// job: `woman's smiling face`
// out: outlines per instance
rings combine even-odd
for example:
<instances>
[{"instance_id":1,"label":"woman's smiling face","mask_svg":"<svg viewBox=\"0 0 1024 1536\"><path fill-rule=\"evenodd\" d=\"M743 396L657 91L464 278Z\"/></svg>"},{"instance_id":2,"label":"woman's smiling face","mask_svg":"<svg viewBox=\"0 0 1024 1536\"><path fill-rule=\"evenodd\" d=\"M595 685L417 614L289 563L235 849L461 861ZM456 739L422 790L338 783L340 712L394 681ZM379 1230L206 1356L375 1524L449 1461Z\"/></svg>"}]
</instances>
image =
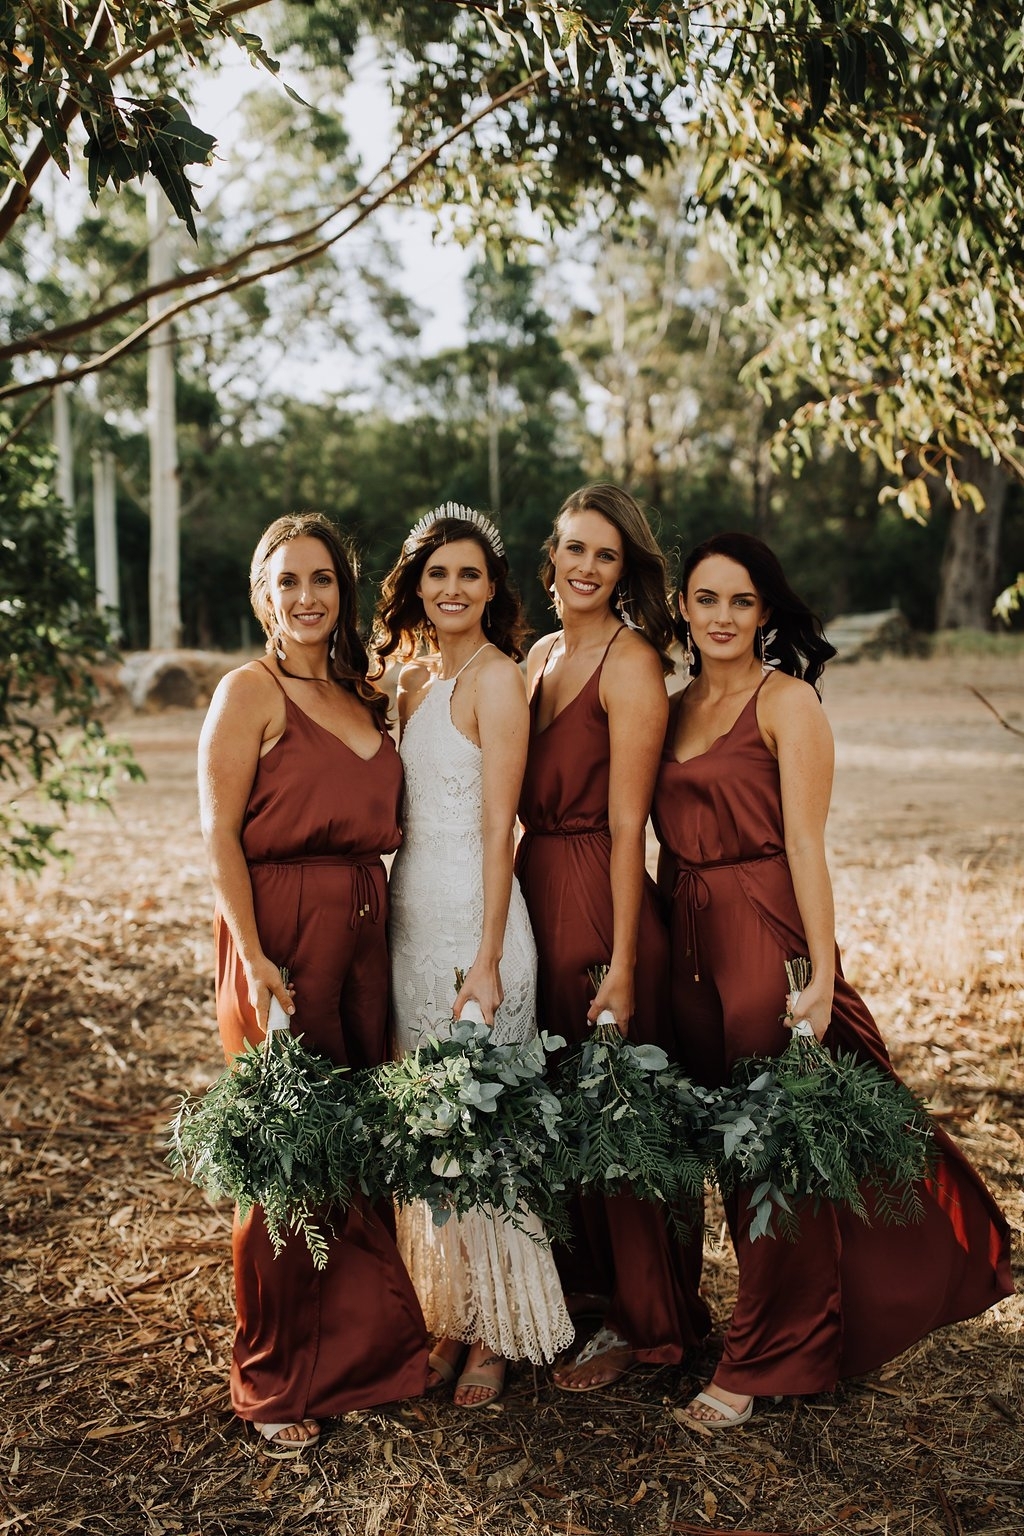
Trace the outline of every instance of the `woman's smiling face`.
<instances>
[{"instance_id":1,"label":"woman's smiling face","mask_svg":"<svg viewBox=\"0 0 1024 1536\"><path fill-rule=\"evenodd\" d=\"M690 626L693 642L705 657L733 660L754 653L756 630L768 617L768 610L757 592L745 567L724 555L712 555L701 561L692 572L686 593L680 594L680 610Z\"/></svg>"},{"instance_id":2,"label":"woman's smiling face","mask_svg":"<svg viewBox=\"0 0 1024 1536\"><path fill-rule=\"evenodd\" d=\"M337 576L329 549L319 538L303 535L280 545L270 557L267 570L268 590L279 634L282 638L302 645L327 642L339 618L340 594Z\"/></svg>"},{"instance_id":3,"label":"woman's smiling face","mask_svg":"<svg viewBox=\"0 0 1024 1536\"><path fill-rule=\"evenodd\" d=\"M560 525L557 542L550 556L554 572L554 590L564 610L584 615L611 605L617 584L624 574L624 551L622 537L615 525L597 511L583 511L567 515Z\"/></svg>"},{"instance_id":4,"label":"woman's smiling face","mask_svg":"<svg viewBox=\"0 0 1024 1536\"><path fill-rule=\"evenodd\" d=\"M474 539L464 538L442 545L429 556L424 565L416 591L423 604L425 617L438 633L454 636L482 626L486 604L494 593L494 583L489 579L484 552Z\"/></svg>"}]
</instances>

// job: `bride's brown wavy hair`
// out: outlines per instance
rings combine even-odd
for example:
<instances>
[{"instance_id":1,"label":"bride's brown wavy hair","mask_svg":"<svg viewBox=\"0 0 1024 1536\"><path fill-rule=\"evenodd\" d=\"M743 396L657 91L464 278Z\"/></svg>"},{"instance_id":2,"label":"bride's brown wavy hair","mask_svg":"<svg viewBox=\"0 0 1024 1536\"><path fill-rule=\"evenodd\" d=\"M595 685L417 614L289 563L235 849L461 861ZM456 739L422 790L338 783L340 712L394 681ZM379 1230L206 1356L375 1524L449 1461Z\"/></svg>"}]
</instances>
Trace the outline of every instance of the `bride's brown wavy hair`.
<instances>
[{"instance_id":1,"label":"bride's brown wavy hair","mask_svg":"<svg viewBox=\"0 0 1024 1536\"><path fill-rule=\"evenodd\" d=\"M511 583L507 557L498 555L478 526L459 517L440 514L422 531L409 535L398 558L382 582L382 594L377 606L371 642L377 661L373 676L384 673L387 658L396 653L401 660L414 656L422 646L435 647L434 628L426 619L422 601L416 591L428 559L442 546L464 539L472 540L482 552L489 581L494 584L494 594L488 603L483 630L487 640L518 663L523 657L523 642L528 631L519 594Z\"/></svg>"},{"instance_id":2,"label":"bride's brown wavy hair","mask_svg":"<svg viewBox=\"0 0 1024 1536\"><path fill-rule=\"evenodd\" d=\"M368 677L369 657L357 624L357 564L354 554L338 528L322 513L313 510L279 517L264 530L253 554L250 571L250 598L253 610L266 636L266 649L269 654L275 650L276 631L268 577L269 560L280 547L300 537L319 539L328 552L339 587L339 614L334 636L334 654L327 662L332 679L350 690L374 712L383 727L386 723L389 699ZM288 676L293 676L278 661L281 671Z\"/></svg>"},{"instance_id":3,"label":"bride's brown wavy hair","mask_svg":"<svg viewBox=\"0 0 1024 1536\"><path fill-rule=\"evenodd\" d=\"M657 542L646 514L631 495L613 484L595 483L581 488L570 495L559 509L552 532L545 544L545 557L539 572L541 583L554 598L554 573L553 558L568 518L579 513L596 512L617 528L623 543L624 569L618 612L624 612L657 650L664 673L671 674L675 665L669 650L674 638L674 627L668 593L668 575L666 559Z\"/></svg>"}]
</instances>

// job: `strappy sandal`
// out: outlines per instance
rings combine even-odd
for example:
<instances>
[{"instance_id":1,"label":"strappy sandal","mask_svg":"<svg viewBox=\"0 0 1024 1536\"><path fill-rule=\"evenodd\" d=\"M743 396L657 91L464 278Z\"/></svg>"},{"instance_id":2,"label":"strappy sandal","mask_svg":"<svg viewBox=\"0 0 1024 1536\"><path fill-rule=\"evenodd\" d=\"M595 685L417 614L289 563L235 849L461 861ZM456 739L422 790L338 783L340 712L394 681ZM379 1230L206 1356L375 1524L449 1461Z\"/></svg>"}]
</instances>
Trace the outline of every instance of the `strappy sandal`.
<instances>
[{"instance_id":1,"label":"strappy sandal","mask_svg":"<svg viewBox=\"0 0 1024 1536\"><path fill-rule=\"evenodd\" d=\"M497 1401L504 1391L507 1362L502 1356L490 1355L480 1361L477 1365L462 1372L458 1379L455 1390L455 1406L466 1409L475 1409L485 1407ZM459 1402L457 1395L463 1388L475 1388L488 1390L489 1395L470 1402ZM501 1371L497 1378L488 1368L501 1365Z\"/></svg>"},{"instance_id":2,"label":"strappy sandal","mask_svg":"<svg viewBox=\"0 0 1024 1536\"><path fill-rule=\"evenodd\" d=\"M459 1375L459 1369L466 1353L466 1349L463 1345L455 1362L449 1360L439 1352L431 1352L428 1356L428 1366L439 1378L436 1382L430 1383L427 1388L428 1392L436 1391L443 1387L455 1383Z\"/></svg>"},{"instance_id":3,"label":"strappy sandal","mask_svg":"<svg viewBox=\"0 0 1024 1536\"><path fill-rule=\"evenodd\" d=\"M628 1353L629 1358L621 1367L609 1366L609 1373L600 1380L579 1384L566 1380L560 1380L556 1373L553 1377L554 1383L561 1390L575 1392L586 1392L604 1389L614 1384L624 1376L636 1363L631 1343L607 1327L601 1327L563 1370L572 1370L582 1367L603 1356L624 1352Z\"/></svg>"},{"instance_id":4,"label":"strappy sandal","mask_svg":"<svg viewBox=\"0 0 1024 1536\"><path fill-rule=\"evenodd\" d=\"M315 1433L308 1433L304 1440L280 1440L278 1437L283 1430L300 1427L296 1420L283 1423L262 1423L253 1421L253 1426L264 1443L260 1447L262 1454L271 1459L293 1459L316 1449L320 1438L320 1429L318 1425ZM302 1427L306 1426L306 1421L302 1421Z\"/></svg>"}]
</instances>

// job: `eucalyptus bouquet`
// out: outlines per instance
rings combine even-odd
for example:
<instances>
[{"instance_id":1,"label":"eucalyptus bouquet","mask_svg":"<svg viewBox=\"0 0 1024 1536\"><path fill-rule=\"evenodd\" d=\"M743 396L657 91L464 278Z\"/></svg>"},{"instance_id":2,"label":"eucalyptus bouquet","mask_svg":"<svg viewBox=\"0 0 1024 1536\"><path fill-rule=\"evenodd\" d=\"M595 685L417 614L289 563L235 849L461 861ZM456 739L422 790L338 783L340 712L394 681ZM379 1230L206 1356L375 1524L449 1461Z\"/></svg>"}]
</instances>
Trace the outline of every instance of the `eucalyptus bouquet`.
<instances>
[{"instance_id":1,"label":"eucalyptus bouquet","mask_svg":"<svg viewBox=\"0 0 1024 1536\"><path fill-rule=\"evenodd\" d=\"M809 1025L794 1018L797 998L810 979L810 963L804 956L786 963L789 994L785 1018L792 1026L792 1039L777 1058L740 1061L722 1098L713 1133L716 1143L713 1163L723 1192L750 1185L754 1213L750 1236L773 1235L773 1216L784 1236L795 1237L799 1226L798 1202L809 1199L843 1205L866 1221L874 1216L889 1224L904 1225L923 1217L919 1183L928 1174L934 1155L929 1119L922 1101L881 1067L841 1052L833 1055L816 1039ZM873 1211L869 1209L866 1192L871 1191Z\"/></svg>"},{"instance_id":2,"label":"eucalyptus bouquet","mask_svg":"<svg viewBox=\"0 0 1024 1536\"><path fill-rule=\"evenodd\" d=\"M562 1108L562 1140L556 1155L566 1180L584 1192L614 1194L628 1190L636 1197L665 1203L702 1192L706 1173L705 1132L714 1118L715 1096L688 1081L657 1045L632 1042L621 1035L611 1013L602 1013L587 1039L562 1064L558 1087ZM591 975L596 991L607 969L602 966Z\"/></svg>"},{"instance_id":3,"label":"eucalyptus bouquet","mask_svg":"<svg viewBox=\"0 0 1024 1536\"><path fill-rule=\"evenodd\" d=\"M374 1194L390 1194L401 1204L426 1201L438 1226L473 1209L489 1209L522 1228L524 1214L533 1212L552 1236L568 1235L563 1206L564 1187L554 1167L552 1153L561 1139L559 1099L544 1082L546 1055L566 1042L543 1033L524 1044L496 1045L478 1010L468 1004L460 1021L453 1020L444 1038L429 1037L411 1054L364 1075L363 1120L375 1148Z\"/></svg>"},{"instance_id":4,"label":"eucalyptus bouquet","mask_svg":"<svg viewBox=\"0 0 1024 1536\"><path fill-rule=\"evenodd\" d=\"M243 1221L253 1206L261 1206L276 1255L283 1251L289 1231L302 1234L317 1269L326 1266L328 1253L325 1229L332 1207L343 1209L362 1180L370 1154L358 1097L350 1071L304 1048L300 1036L292 1035L287 1014L273 999L266 1035L260 1044L248 1043L200 1098L185 1097L171 1124L168 1160L176 1173L184 1174L213 1197L229 1197L237 1203Z\"/></svg>"}]
</instances>

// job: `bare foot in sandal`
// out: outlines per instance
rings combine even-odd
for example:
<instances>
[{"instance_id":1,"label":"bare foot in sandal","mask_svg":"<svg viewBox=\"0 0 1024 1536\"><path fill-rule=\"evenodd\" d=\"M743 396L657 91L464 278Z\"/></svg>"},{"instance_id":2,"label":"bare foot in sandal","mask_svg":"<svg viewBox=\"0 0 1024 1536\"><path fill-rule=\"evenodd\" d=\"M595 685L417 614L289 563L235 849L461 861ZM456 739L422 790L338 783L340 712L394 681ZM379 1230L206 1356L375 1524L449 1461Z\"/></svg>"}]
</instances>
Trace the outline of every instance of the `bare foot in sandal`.
<instances>
[{"instance_id":1,"label":"bare foot in sandal","mask_svg":"<svg viewBox=\"0 0 1024 1536\"><path fill-rule=\"evenodd\" d=\"M431 1375L428 1380L427 1390L432 1391L455 1382L458 1375L460 1365L466 1353L466 1346L460 1339L442 1338L435 1341L428 1358Z\"/></svg>"},{"instance_id":2,"label":"bare foot in sandal","mask_svg":"<svg viewBox=\"0 0 1024 1536\"><path fill-rule=\"evenodd\" d=\"M320 1435L320 1425L315 1419L307 1418L300 1422L276 1423L254 1421L254 1427L264 1442L262 1448L265 1455L274 1459L286 1459L299 1456L316 1448Z\"/></svg>"},{"instance_id":3,"label":"bare foot in sandal","mask_svg":"<svg viewBox=\"0 0 1024 1536\"><path fill-rule=\"evenodd\" d=\"M600 1389L614 1384L635 1365L636 1361L631 1343L607 1327L602 1327L571 1361L555 1370L552 1378L556 1386L565 1391L584 1392Z\"/></svg>"},{"instance_id":4,"label":"bare foot in sandal","mask_svg":"<svg viewBox=\"0 0 1024 1536\"><path fill-rule=\"evenodd\" d=\"M494 1354L490 1347L480 1340L472 1345L463 1371L456 1386L453 1400L456 1406L467 1408L483 1407L497 1400L504 1390L506 1363L504 1358Z\"/></svg>"}]
</instances>

